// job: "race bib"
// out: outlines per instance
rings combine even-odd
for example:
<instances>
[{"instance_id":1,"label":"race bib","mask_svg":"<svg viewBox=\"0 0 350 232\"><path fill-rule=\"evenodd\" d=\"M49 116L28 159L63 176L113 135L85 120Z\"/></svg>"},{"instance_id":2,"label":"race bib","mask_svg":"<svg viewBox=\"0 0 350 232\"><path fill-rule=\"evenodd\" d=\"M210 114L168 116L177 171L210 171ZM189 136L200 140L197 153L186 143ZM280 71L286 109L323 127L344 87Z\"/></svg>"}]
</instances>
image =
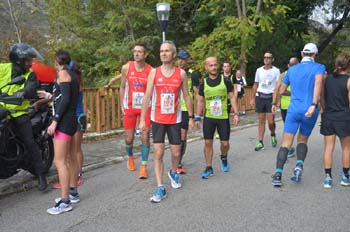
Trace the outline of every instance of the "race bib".
<instances>
[{"instance_id":1,"label":"race bib","mask_svg":"<svg viewBox=\"0 0 350 232\"><path fill-rule=\"evenodd\" d=\"M175 94L173 93L161 93L161 114L174 114L175 110Z\"/></svg>"},{"instance_id":2,"label":"race bib","mask_svg":"<svg viewBox=\"0 0 350 232\"><path fill-rule=\"evenodd\" d=\"M261 87L264 89L267 89L272 83L272 82L268 80L264 80L262 83Z\"/></svg>"},{"instance_id":3,"label":"race bib","mask_svg":"<svg viewBox=\"0 0 350 232\"><path fill-rule=\"evenodd\" d=\"M241 84L237 84L237 91L240 92L241 92L242 88Z\"/></svg>"},{"instance_id":4,"label":"race bib","mask_svg":"<svg viewBox=\"0 0 350 232\"><path fill-rule=\"evenodd\" d=\"M219 99L215 100L210 101L210 111L211 115L216 116L221 116L222 114L222 107L221 100Z\"/></svg>"},{"instance_id":5,"label":"race bib","mask_svg":"<svg viewBox=\"0 0 350 232\"><path fill-rule=\"evenodd\" d=\"M132 108L139 109L141 109L142 103L142 101L144 94L143 92L133 92L132 97Z\"/></svg>"}]
</instances>

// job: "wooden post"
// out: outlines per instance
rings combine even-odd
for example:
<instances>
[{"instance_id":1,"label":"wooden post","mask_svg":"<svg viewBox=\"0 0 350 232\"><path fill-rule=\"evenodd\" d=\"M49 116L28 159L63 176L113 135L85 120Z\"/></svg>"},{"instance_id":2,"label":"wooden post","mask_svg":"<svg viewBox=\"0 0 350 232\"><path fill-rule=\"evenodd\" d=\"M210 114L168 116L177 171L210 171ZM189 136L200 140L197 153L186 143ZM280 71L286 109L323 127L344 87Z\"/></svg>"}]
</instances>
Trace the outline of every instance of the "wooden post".
<instances>
[{"instance_id":1,"label":"wooden post","mask_svg":"<svg viewBox=\"0 0 350 232\"><path fill-rule=\"evenodd\" d=\"M95 117L94 116L94 103L93 96L94 92L93 90L89 90L89 107L90 113L89 111L90 119L91 129L92 131L96 131L96 121L94 121Z\"/></svg>"},{"instance_id":2,"label":"wooden post","mask_svg":"<svg viewBox=\"0 0 350 232\"><path fill-rule=\"evenodd\" d=\"M100 101L100 108L101 116L100 118L101 122L100 126L101 128L101 132L105 132L106 130L106 109L105 98L105 94L104 87L102 87L98 89L98 93Z\"/></svg>"},{"instance_id":3,"label":"wooden post","mask_svg":"<svg viewBox=\"0 0 350 232\"><path fill-rule=\"evenodd\" d=\"M111 111L112 117L112 128L115 129L116 127L116 108L115 104L116 104L115 98L116 96L116 89L114 88L112 88L111 99L111 107L112 113Z\"/></svg>"},{"instance_id":4,"label":"wooden post","mask_svg":"<svg viewBox=\"0 0 350 232\"><path fill-rule=\"evenodd\" d=\"M101 113L100 111L101 107L99 94L99 89L95 89L95 91L94 91L96 95L95 94L96 103L95 107L96 113L96 131L97 133L101 133Z\"/></svg>"},{"instance_id":5,"label":"wooden post","mask_svg":"<svg viewBox=\"0 0 350 232\"><path fill-rule=\"evenodd\" d=\"M111 114L110 109L111 111L110 102L110 90L109 88L105 89L104 87L103 91L105 92L106 98L105 96L106 106L106 125L105 129L106 131L111 129L111 121L110 123Z\"/></svg>"}]
</instances>

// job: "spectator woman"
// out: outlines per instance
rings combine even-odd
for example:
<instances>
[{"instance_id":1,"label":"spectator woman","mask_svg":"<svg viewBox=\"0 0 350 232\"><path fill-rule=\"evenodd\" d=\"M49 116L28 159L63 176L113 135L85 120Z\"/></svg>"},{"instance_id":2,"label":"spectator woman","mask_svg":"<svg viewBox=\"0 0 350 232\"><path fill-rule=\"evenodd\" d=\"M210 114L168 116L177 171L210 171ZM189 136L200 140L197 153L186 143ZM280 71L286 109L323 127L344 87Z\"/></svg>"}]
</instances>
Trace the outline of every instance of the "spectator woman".
<instances>
[{"instance_id":1,"label":"spectator woman","mask_svg":"<svg viewBox=\"0 0 350 232\"><path fill-rule=\"evenodd\" d=\"M76 133L77 127L76 113L79 91L79 81L75 74L69 69L68 65L70 61L70 56L68 52L60 49L55 56L55 66L57 70L58 76L54 84L53 94L52 98L54 109L52 124L48 128L48 133L54 136L54 150L55 154L54 158L54 162L58 172L59 179L61 186L61 197L57 199L55 206L47 210L48 213L55 215L70 211L72 210L72 201L79 201L78 194L69 190L71 179L75 179L76 183L76 177L78 172L77 165L72 165L76 156L71 154L71 148L72 136Z\"/></svg>"}]
</instances>

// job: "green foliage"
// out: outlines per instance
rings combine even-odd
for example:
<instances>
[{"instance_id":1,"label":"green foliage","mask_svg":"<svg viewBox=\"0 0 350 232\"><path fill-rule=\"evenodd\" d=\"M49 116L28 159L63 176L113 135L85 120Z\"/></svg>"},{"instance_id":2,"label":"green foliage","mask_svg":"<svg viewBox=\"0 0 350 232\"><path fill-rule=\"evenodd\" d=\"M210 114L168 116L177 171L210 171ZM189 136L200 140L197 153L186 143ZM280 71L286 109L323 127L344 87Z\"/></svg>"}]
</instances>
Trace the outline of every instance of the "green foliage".
<instances>
[{"instance_id":1,"label":"green foliage","mask_svg":"<svg viewBox=\"0 0 350 232\"><path fill-rule=\"evenodd\" d=\"M136 42L144 42L152 46L160 41L156 28L158 28L155 10L151 11L148 4L151 2L155 5L155 1L145 1L138 0L131 3L128 1L114 1L102 0L86 1L82 4L81 0L72 0L67 4L63 4L60 1L48 0L48 14L50 18L52 32L58 36L52 45L54 50L61 48L69 50L74 58L81 63L84 71L84 82L85 86L103 85L120 70L122 65L128 60L132 59L132 54L131 49Z\"/></svg>"},{"instance_id":2,"label":"green foliage","mask_svg":"<svg viewBox=\"0 0 350 232\"><path fill-rule=\"evenodd\" d=\"M306 0L262 0L261 9L257 4L260 0L169 0L171 7L169 26L166 34L166 38L174 41L178 48L188 48L193 56L193 68L203 72L203 60L210 55L218 56L220 63L224 60L229 60L235 68L242 68L248 78L248 82L252 82L256 68L262 65L262 56L265 51L271 51L275 57L275 65L283 70L290 56L300 56L300 51L305 42L313 41L318 43L330 34L330 29L312 27L308 20L316 6L321 6L327 1L323 0L310 1ZM86 87L104 85L108 79L119 73L122 65L132 58L132 47L137 42L147 43L151 51L147 61L154 66L159 65L159 47L162 38L156 14L156 4L159 0L135 0L131 1L123 0L69 0L24 1L19 2L41 2L40 9L33 4L25 11L16 4L16 14L21 15L20 19L29 19L29 15L38 15L44 11L47 15L50 28L50 32L40 29L51 36L44 40L43 34L21 24L21 29L26 41L34 45L46 57L52 58L57 49L66 49L71 52L73 59L77 60L82 66L84 71L84 83ZM328 62L331 67L337 52L349 46L347 32L340 32L319 58L323 62ZM349 5L347 1L335 0L331 8L323 8L334 14L334 18L330 23L336 24L337 17L341 16L344 8ZM4 51L15 41L14 36L7 34L1 38L2 57L8 58ZM246 10L241 9L242 14L240 18L236 2L245 2ZM45 18L42 22L47 23Z\"/></svg>"}]
</instances>

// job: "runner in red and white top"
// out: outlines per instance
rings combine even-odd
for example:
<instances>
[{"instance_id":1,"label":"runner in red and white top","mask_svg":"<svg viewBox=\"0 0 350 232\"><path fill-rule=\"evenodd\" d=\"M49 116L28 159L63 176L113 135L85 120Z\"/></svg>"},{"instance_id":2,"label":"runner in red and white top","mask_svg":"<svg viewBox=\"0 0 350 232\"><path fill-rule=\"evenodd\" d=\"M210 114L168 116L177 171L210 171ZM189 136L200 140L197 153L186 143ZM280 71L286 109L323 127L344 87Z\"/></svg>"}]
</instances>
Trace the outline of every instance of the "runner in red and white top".
<instances>
[{"instance_id":1,"label":"runner in red and white top","mask_svg":"<svg viewBox=\"0 0 350 232\"><path fill-rule=\"evenodd\" d=\"M120 102L122 102L122 111L124 115L125 142L128 159L127 166L130 171L135 171L136 169L133 153L133 145L135 129L137 125L137 120L141 114L142 99L146 90L148 75L153 68L145 61L148 55L147 47L143 44L136 44L133 51L134 57L134 61L130 61L124 65L123 65L121 73L120 98ZM150 148L149 138L150 126L150 109L149 107L145 119L145 129L141 135L141 139L142 143L141 148L142 164L140 168L139 179L145 179L148 177L147 170L147 164Z\"/></svg>"},{"instance_id":2,"label":"runner in red and white top","mask_svg":"<svg viewBox=\"0 0 350 232\"><path fill-rule=\"evenodd\" d=\"M151 120L153 122L165 124L175 124L181 122L181 100L180 96L181 86L182 81L181 78L181 70L179 67L175 67L175 70L171 76L169 77L164 76L161 70L161 67L157 67L155 73L153 94L152 98L155 101L152 101Z\"/></svg>"},{"instance_id":3,"label":"runner in red and white top","mask_svg":"<svg viewBox=\"0 0 350 232\"><path fill-rule=\"evenodd\" d=\"M171 153L172 167L168 173L173 188L180 188L181 184L179 180L179 175L176 171L180 156L181 132L181 90L187 107L190 120L189 127L192 128L194 123L193 118L192 101L188 91L187 76L185 71L179 68L174 66L174 60L177 54L175 44L171 41L164 41L160 48L160 58L162 62L161 66L151 71L148 78L147 87L142 104L142 109L140 123L141 130L146 130L147 128L145 120L149 104L152 96L152 108L151 119L154 149L154 154L155 172L158 186L156 191L149 201L157 203L166 197L166 191L163 185L163 170L164 142L166 133L169 140Z\"/></svg>"}]
</instances>

